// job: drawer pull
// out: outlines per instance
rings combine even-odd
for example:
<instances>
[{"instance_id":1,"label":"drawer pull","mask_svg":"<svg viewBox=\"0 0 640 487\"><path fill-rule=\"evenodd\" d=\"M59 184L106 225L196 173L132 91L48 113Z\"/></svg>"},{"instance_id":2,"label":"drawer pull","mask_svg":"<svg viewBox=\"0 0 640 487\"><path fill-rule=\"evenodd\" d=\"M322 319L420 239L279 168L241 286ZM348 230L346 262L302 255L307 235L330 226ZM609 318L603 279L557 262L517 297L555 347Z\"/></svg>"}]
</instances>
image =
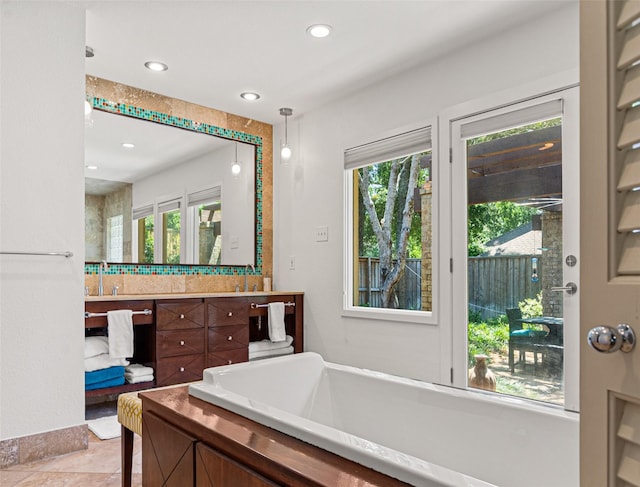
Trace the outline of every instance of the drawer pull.
<instances>
[{"instance_id":1,"label":"drawer pull","mask_svg":"<svg viewBox=\"0 0 640 487\"><path fill-rule=\"evenodd\" d=\"M233 312L231 311L229 311L227 315L228 317L232 317L233 316Z\"/></svg>"},{"instance_id":2,"label":"drawer pull","mask_svg":"<svg viewBox=\"0 0 640 487\"><path fill-rule=\"evenodd\" d=\"M228 363L229 365L233 363L232 360L228 360Z\"/></svg>"},{"instance_id":3,"label":"drawer pull","mask_svg":"<svg viewBox=\"0 0 640 487\"><path fill-rule=\"evenodd\" d=\"M179 370L180 372L184 372L185 370L185 368L184 367L180 367Z\"/></svg>"},{"instance_id":4,"label":"drawer pull","mask_svg":"<svg viewBox=\"0 0 640 487\"><path fill-rule=\"evenodd\" d=\"M180 314L179 317L180 319L184 319L185 317L185 315L184 314Z\"/></svg>"},{"instance_id":5,"label":"drawer pull","mask_svg":"<svg viewBox=\"0 0 640 487\"><path fill-rule=\"evenodd\" d=\"M228 336L227 340L230 341L234 338L232 336Z\"/></svg>"},{"instance_id":6,"label":"drawer pull","mask_svg":"<svg viewBox=\"0 0 640 487\"><path fill-rule=\"evenodd\" d=\"M184 346L185 344L184 340L182 340L179 342L180 346Z\"/></svg>"}]
</instances>

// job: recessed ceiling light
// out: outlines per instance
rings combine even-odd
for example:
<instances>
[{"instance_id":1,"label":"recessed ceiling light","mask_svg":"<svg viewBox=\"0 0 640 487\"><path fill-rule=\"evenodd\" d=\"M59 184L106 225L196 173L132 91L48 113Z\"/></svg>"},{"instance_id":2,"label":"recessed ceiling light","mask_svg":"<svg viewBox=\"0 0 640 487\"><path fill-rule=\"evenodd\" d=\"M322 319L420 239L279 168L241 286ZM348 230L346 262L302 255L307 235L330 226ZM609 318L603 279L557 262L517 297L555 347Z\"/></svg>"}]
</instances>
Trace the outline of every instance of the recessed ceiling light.
<instances>
[{"instance_id":1,"label":"recessed ceiling light","mask_svg":"<svg viewBox=\"0 0 640 487\"><path fill-rule=\"evenodd\" d=\"M135 147L136 146L132 143L122 143L122 147L127 149L131 149Z\"/></svg>"},{"instance_id":2,"label":"recessed ceiling light","mask_svg":"<svg viewBox=\"0 0 640 487\"><path fill-rule=\"evenodd\" d=\"M332 28L330 25L324 24L315 24L307 27L307 33L313 37L318 38L323 38L328 36L331 34Z\"/></svg>"},{"instance_id":3,"label":"recessed ceiling light","mask_svg":"<svg viewBox=\"0 0 640 487\"><path fill-rule=\"evenodd\" d=\"M86 165L85 168L89 170L97 170L98 168L98 166L92 165Z\"/></svg>"},{"instance_id":4,"label":"recessed ceiling light","mask_svg":"<svg viewBox=\"0 0 640 487\"><path fill-rule=\"evenodd\" d=\"M254 101L259 99L260 97L261 96L257 93L253 92L244 92L240 94L240 97L248 101Z\"/></svg>"},{"instance_id":5,"label":"recessed ceiling light","mask_svg":"<svg viewBox=\"0 0 640 487\"><path fill-rule=\"evenodd\" d=\"M168 70L168 66L166 64L156 61L146 61L144 65L150 70L159 72Z\"/></svg>"}]
</instances>

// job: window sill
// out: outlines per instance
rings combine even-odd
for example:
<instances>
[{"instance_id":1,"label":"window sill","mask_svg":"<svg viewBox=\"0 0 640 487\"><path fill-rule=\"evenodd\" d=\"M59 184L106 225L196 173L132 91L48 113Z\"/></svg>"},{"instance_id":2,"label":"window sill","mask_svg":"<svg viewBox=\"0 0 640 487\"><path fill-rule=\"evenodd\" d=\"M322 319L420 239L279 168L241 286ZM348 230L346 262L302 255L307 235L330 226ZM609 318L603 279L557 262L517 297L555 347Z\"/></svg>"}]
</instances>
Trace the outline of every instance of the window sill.
<instances>
[{"instance_id":1,"label":"window sill","mask_svg":"<svg viewBox=\"0 0 640 487\"><path fill-rule=\"evenodd\" d=\"M378 308L354 307L343 308L342 315L344 317L364 319L375 320L379 320L419 324L424 325L437 326L433 312L417 311L392 309Z\"/></svg>"}]
</instances>

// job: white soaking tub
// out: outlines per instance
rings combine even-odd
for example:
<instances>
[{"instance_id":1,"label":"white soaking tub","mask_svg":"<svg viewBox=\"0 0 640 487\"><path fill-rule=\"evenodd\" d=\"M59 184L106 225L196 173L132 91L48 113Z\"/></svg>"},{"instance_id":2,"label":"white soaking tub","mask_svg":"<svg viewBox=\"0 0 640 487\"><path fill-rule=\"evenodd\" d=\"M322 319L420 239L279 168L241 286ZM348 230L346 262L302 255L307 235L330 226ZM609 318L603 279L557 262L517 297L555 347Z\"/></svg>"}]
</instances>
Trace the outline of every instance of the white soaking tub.
<instances>
[{"instance_id":1,"label":"white soaking tub","mask_svg":"<svg viewBox=\"0 0 640 487\"><path fill-rule=\"evenodd\" d=\"M504 487L578 487L578 414L501 396L459 390L367 370L325 362L319 354L307 352L290 356L205 369L202 382L189 385L190 394L284 433L416 486L440 486L471 487L494 485Z\"/></svg>"}]
</instances>

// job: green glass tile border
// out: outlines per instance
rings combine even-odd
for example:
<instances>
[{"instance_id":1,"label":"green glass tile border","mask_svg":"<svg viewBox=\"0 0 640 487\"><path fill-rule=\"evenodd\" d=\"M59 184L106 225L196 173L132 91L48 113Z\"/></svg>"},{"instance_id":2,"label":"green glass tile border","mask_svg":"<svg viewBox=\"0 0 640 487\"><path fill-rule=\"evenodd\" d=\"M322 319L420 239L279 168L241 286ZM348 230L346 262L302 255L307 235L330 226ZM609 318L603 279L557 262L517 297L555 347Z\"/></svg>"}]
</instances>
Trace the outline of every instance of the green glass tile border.
<instances>
[{"instance_id":1,"label":"green glass tile border","mask_svg":"<svg viewBox=\"0 0 640 487\"><path fill-rule=\"evenodd\" d=\"M255 208L256 213L255 224L255 237L256 259L254 269L248 268L247 275L261 275L263 262L263 227L262 220L263 188L262 184L263 164L263 144L262 137L195 121L188 119L112 101L98 97L92 97L88 99L93 107L100 110L184 129L232 140L251 144L255 146L256 161ZM151 264L115 264L109 264L108 270L103 270L103 274L116 275L126 274L135 275L213 275L236 276L245 274L246 266L173 265ZM98 263L85 263L85 274L92 275L98 275Z\"/></svg>"}]
</instances>

